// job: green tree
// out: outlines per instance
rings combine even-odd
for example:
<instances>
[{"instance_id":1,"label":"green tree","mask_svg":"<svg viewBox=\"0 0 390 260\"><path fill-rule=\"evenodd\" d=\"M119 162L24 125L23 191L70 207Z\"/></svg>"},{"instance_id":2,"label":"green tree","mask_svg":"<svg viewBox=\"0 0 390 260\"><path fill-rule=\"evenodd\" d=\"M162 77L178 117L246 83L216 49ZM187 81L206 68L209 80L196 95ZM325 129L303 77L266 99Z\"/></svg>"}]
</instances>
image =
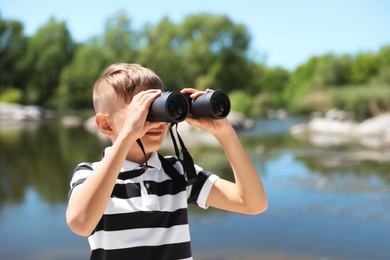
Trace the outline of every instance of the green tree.
<instances>
[{"instance_id":1,"label":"green tree","mask_svg":"<svg viewBox=\"0 0 390 260\"><path fill-rule=\"evenodd\" d=\"M154 28L150 25L145 27L143 35L145 39L146 45L140 55L139 61L144 65L149 67L155 71L163 80L165 85L170 89L180 89L184 87L191 87L199 89L214 88L224 89L228 91L239 88L244 88L249 89L251 78L251 70L250 64L247 59L247 53L250 37L246 29L243 25L236 25L229 18L225 16L206 14L188 15L183 22L178 24L174 24L167 18L163 18Z\"/></svg>"},{"instance_id":2,"label":"green tree","mask_svg":"<svg viewBox=\"0 0 390 260\"><path fill-rule=\"evenodd\" d=\"M23 24L17 21L7 20L0 19L0 90L4 91L3 90L7 88L21 87L20 84L20 80L18 83L19 76L17 64L26 51L27 42L27 38L23 35Z\"/></svg>"},{"instance_id":3,"label":"green tree","mask_svg":"<svg viewBox=\"0 0 390 260\"><path fill-rule=\"evenodd\" d=\"M27 103L32 103L40 105L48 105L50 102L50 98L53 97L59 84L59 77L62 70L70 61L72 57L75 45L68 31L64 22L58 22L51 18L48 23L39 29L35 35L33 35L28 44L27 51L20 64L25 78L27 82L25 86L25 99Z\"/></svg>"},{"instance_id":4,"label":"green tree","mask_svg":"<svg viewBox=\"0 0 390 260\"><path fill-rule=\"evenodd\" d=\"M339 57L333 54L327 54L321 57L320 57L314 69L313 74L310 80L310 85L321 89L322 88L330 86L339 86L348 83L348 76L351 69L352 62L352 58L348 55L344 55Z\"/></svg>"},{"instance_id":5,"label":"green tree","mask_svg":"<svg viewBox=\"0 0 390 260\"><path fill-rule=\"evenodd\" d=\"M143 65L151 69L161 77L164 83L166 89L173 90L178 90L186 86L183 73L183 69L181 66L181 58L178 51L181 45L181 39L178 34L178 25L173 24L166 16L155 27L149 24L145 25L142 31L142 41L144 44L139 56L138 62Z\"/></svg>"},{"instance_id":6,"label":"green tree","mask_svg":"<svg viewBox=\"0 0 390 260\"><path fill-rule=\"evenodd\" d=\"M103 46L99 45L96 41L92 41L84 45L79 45L76 49L72 62L65 67L61 73L60 80L60 84L56 96L56 108L67 109L71 108L75 109L92 108L92 89L93 85L107 65L108 63L108 55Z\"/></svg>"},{"instance_id":7,"label":"green tree","mask_svg":"<svg viewBox=\"0 0 390 260\"><path fill-rule=\"evenodd\" d=\"M291 73L291 78L284 94L284 99L292 112L308 112L311 110L320 108L320 107L329 105L329 101L324 91L328 88L337 86L338 87L342 87L349 83L351 71L354 64L354 58L348 55L337 56L331 53L320 56L315 56L309 59L306 63L299 66L296 70Z\"/></svg>"},{"instance_id":8,"label":"green tree","mask_svg":"<svg viewBox=\"0 0 390 260\"><path fill-rule=\"evenodd\" d=\"M289 71L279 67L271 68L267 67L263 65L258 65L254 67L254 86L249 93L254 94L261 94L263 97L263 104L260 104L266 108L280 108L286 106L283 94L287 85L289 81L290 75Z\"/></svg>"},{"instance_id":9,"label":"green tree","mask_svg":"<svg viewBox=\"0 0 390 260\"><path fill-rule=\"evenodd\" d=\"M232 110L238 112L239 112L245 115L253 115L251 114L255 111L253 110L259 110L254 108L254 101L253 97L243 90L238 89L231 92L230 91L229 97L231 101Z\"/></svg>"},{"instance_id":10,"label":"green tree","mask_svg":"<svg viewBox=\"0 0 390 260\"><path fill-rule=\"evenodd\" d=\"M359 53L355 58L352 64L350 76L349 83L354 84L363 84L368 83L371 78L377 75L378 71L379 71L380 61L379 57L377 55L370 53Z\"/></svg>"},{"instance_id":11,"label":"green tree","mask_svg":"<svg viewBox=\"0 0 390 260\"><path fill-rule=\"evenodd\" d=\"M251 64L248 63L247 54L250 41L250 36L245 26L240 24L234 24L227 16L223 16L207 14L200 14L187 16L180 28L180 35L182 39L180 54L182 57L182 66L187 76L187 83L199 89L212 88L220 88L229 92L235 89L246 89L250 86L251 74Z\"/></svg>"},{"instance_id":12,"label":"green tree","mask_svg":"<svg viewBox=\"0 0 390 260\"><path fill-rule=\"evenodd\" d=\"M140 45L139 39L140 39L139 33L132 29L131 20L125 12L119 12L108 18L105 24L105 28L104 33L102 40L102 45L105 49L108 54L109 62L112 63L124 62L129 63L133 63L136 59L139 51Z\"/></svg>"},{"instance_id":13,"label":"green tree","mask_svg":"<svg viewBox=\"0 0 390 260\"><path fill-rule=\"evenodd\" d=\"M379 69L377 75L370 80L371 85L390 85L390 45L382 47L376 56L378 56L379 64Z\"/></svg>"}]
</instances>

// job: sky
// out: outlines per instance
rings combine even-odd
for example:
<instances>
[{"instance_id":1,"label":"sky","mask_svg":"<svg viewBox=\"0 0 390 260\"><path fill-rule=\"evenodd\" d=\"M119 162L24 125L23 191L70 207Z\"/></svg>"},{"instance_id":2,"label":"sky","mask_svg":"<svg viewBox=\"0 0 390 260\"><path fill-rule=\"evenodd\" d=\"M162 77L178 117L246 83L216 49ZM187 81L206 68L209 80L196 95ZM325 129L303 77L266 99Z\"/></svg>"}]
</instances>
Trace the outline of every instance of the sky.
<instances>
[{"instance_id":1,"label":"sky","mask_svg":"<svg viewBox=\"0 0 390 260\"><path fill-rule=\"evenodd\" d=\"M251 43L251 53L254 59L271 67L280 67L291 70L304 63L311 57L332 53L337 55L346 54L354 55L360 52L376 52L382 47L390 44L390 0L269 0L199 0L195 1L185 0L136 0L111 0L107 1L95 0L40 0L36 1L26 0L0 0L0 19L15 20L23 22L25 35L32 35L52 18L59 22L65 22L75 42L83 42L93 36L102 35L105 21L111 16L122 10L131 18L133 29L141 29L145 23L157 24L163 17L169 17L174 23L181 23L189 14L208 13L227 16L236 24L242 24L246 26L252 38Z\"/></svg>"}]
</instances>

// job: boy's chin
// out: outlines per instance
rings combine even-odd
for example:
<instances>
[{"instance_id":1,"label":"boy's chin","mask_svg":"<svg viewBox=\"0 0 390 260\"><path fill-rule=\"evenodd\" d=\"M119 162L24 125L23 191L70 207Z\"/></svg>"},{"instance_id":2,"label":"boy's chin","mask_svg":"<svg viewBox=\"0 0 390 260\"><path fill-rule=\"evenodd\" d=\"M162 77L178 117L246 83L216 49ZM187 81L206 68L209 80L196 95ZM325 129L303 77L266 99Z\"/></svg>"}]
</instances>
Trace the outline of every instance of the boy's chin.
<instances>
[{"instance_id":1,"label":"boy's chin","mask_svg":"<svg viewBox=\"0 0 390 260\"><path fill-rule=\"evenodd\" d=\"M157 151L161 148L163 140L149 140L141 139L142 142L144 147L148 154L152 152Z\"/></svg>"}]
</instances>

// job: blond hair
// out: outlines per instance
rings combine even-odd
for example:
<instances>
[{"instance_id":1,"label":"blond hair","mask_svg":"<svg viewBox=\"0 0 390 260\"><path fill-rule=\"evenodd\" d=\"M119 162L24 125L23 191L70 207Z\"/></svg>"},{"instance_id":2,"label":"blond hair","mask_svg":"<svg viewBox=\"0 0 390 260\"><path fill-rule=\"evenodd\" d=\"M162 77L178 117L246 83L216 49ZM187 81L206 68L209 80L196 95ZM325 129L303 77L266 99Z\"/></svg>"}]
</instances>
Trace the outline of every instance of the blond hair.
<instances>
[{"instance_id":1,"label":"blond hair","mask_svg":"<svg viewBox=\"0 0 390 260\"><path fill-rule=\"evenodd\" d=\"M117 107L118 101L123 101L127 104L130 103L134 95L138 92L144 89L163 89L163 83L161 80L152 70L145 68L138 64L118 63L110 66L104 71L94 85L93 92L93 102L95 113L108 113Z\"/></svg>"}]
</instances>

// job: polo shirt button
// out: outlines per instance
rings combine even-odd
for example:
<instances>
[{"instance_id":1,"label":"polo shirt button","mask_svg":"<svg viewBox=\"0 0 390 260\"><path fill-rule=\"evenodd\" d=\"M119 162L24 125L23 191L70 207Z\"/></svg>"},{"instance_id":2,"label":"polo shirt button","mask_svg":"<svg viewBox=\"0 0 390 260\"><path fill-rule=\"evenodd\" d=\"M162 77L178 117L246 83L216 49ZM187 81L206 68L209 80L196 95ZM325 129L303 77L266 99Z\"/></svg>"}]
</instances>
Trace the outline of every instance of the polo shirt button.
<instances>
[{"instance_id":1,"label":"polo shirt button","mask_svg":"<svg viewBox=\"0 0 390 260\"><path fill-rule=\"evenodd\" d=\"M148 183L146 183L145 186L148 190L150 188L150 184Z\"/></svg>"}]
</instances>

